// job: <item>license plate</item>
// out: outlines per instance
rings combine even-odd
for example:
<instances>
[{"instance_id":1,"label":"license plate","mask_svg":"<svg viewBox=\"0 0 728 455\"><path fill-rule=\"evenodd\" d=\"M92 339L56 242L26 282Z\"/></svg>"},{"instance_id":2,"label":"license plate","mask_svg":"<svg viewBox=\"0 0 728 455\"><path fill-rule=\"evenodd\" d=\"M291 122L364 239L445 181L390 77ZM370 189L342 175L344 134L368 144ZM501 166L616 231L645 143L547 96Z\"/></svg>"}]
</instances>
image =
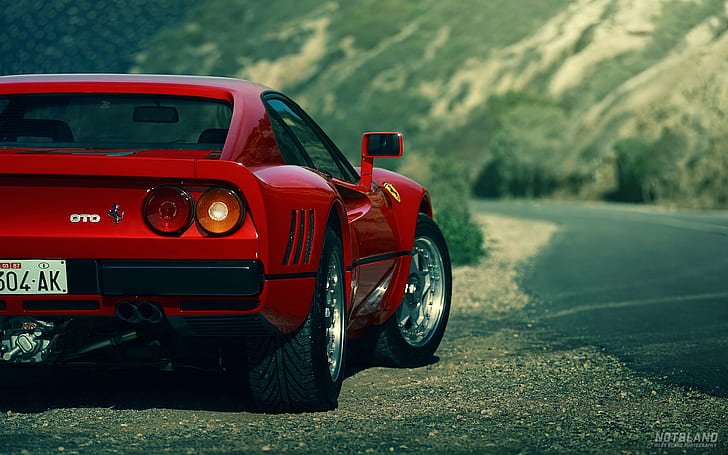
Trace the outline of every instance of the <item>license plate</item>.
<instances>
[{"instance_id":1,"label":"license plate","mask_svg":"<svg viewBox=\"0 0 728 455\"><path fill-rule=\"evenodd\" d=\"M0 259L0 294L68 294L67 285L66 260L6 260Z\"/></svg>"}]
</instances>

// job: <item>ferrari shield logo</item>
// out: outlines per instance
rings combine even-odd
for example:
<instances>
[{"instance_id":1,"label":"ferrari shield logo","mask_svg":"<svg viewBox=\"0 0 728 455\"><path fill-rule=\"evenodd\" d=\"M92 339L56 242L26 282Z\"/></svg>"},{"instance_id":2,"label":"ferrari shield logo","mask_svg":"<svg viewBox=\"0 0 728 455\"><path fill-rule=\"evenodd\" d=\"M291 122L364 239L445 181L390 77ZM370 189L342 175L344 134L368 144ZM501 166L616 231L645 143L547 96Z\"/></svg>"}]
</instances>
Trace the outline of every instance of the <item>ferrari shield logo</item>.
<instances>
[{"instance_id":1,"label":"ferrari shield logo","mask_svg":"<svg viewBox=\"0 0 728 455\"><path fill-rule=\"evenodd\" d=\"M390 194L395 201L399 203L401 202L401 198L399 193L396 189L391 183L385 182L383 185L384 189Z\"/></svg>"}]
</instances>

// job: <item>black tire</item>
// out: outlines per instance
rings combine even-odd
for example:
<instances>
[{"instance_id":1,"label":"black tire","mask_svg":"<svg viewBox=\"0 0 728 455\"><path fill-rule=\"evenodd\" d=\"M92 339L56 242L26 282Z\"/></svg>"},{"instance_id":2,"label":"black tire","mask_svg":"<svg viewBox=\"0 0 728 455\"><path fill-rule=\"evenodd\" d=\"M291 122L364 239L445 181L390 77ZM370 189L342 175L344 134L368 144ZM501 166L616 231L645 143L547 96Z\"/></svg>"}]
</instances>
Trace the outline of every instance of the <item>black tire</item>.
<instances>
[{"instance_id":1,"label":"black tire","mask_svg":"<svg viewBox=\"0 0 728 455\"><path fill-rule=\"evenodd\" d=\"M435 247L441 258L442 268L441 272L443 299L438 321L432 328L427 337L422 339L420 344L409 341L400 327L400 321L398 317L408 303L407 291L398 309L381 327L376 328L372 334L375 338L375 345L373 363L377 365L396 367L416 367L431 363L435 352L439 346L445 331L450 312L452 291L452 275L450 258L445 240L437 224L428 216L420 214L418 218L415 236L415 243L424 243L423 239L427 239L426 245ZM417 252L413 258L413 263L415 259Z\"/></svg>"},{"instance_id":2,"label":"black tire","mask_svg":"<svg viewBox=\"0 0 728 455\"><path fill-rule=\"evenodd\" d=\"M294 412L330 410L336 408L344 374L344 348L345 332L341 339L338 373L333 377L330 371L327 350L326 285L328 278L330 260L338 264L339 281L344 288L343 257L341 241L336 232L329 228L326 233L317 276L316 290L309 314L301 327L291 334L277 337L257 337L249 339L247 348L249 383L252 402L257 410L265 412ZM345 324L345 310L340 313L341 324ZM343 300L341 306L345 307Z\"/></svg>"}]
</instances>

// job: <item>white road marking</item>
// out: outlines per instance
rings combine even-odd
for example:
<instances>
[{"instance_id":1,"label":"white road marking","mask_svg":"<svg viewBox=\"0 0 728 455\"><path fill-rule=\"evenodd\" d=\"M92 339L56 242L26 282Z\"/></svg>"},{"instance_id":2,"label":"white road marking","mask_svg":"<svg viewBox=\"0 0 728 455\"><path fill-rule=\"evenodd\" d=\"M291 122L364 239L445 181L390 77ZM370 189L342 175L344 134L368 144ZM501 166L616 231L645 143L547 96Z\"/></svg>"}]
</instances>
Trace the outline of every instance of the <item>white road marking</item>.
<instances>
[{"instance_id":1,"label":"white road marking","mask_svg":"<svg viewBox=\"0 0 728 455\"><path fill-rule=\"evenodd\" d=\"M660 298L642 299L608 302L595 305L586 305L573 307L569 309L553 313L545 316L546 319L550 319L573 315L574 314L600 310L633 307L649 305L656 305L670 303L676 303L710 299L719 299L723 298L728 299L728 292L720 292L716 293L710 293L676 296L672 296Z\"/></svg>"}]
</instances>

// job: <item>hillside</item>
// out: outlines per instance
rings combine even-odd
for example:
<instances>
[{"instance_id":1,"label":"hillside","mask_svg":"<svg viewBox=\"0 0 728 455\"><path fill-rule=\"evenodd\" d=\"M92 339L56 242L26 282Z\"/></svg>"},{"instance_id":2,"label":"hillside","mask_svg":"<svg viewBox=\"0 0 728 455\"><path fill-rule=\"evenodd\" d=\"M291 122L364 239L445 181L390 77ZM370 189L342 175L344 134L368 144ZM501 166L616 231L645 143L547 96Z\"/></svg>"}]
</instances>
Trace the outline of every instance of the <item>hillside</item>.
<instances>
[{"instance_id":1,"label":"hillside","mask_svg":"<svg viewBox=\"0 0 728 455\"><path fill-rule=\"evenodd\" d=\"M402 1L321 2L275 1L276 9L256 2L213 1L202 4L187 23L159 34L150 48L138 56L134 71L197 73L231 75L252 79L293 93L313 112L352 156L356 154L359 133L364 129L402 129L407 135L411 153L404 170L425 175L422 156L456 158L469 172L479 194L496 196L556 194L636 200L659 200L699 206L721 206L728 203L726 136L722 123L728 92L726 77L728 44L726 3L722 1L702 0L468 0L453 4L430 0L410 4Z\"/></svg>"},{"instance_id":2,"label":"hillside","mask_svg":"<svg viewBox=\"0 0 728 455\"><path fill-rule=\"evenodd\" d=\"M477 86L470 86L460 73L462 66L487 60L494 49L524 39L567 5L567 0L520 0L516 8L507 0L466 0L455 5L429 0L414 2L373 0L325 3L310 0L276 1L273 9L262 3L224 0L204 3L185 25L161 33L148 51L139 55L134 71L193 73L232 75L258 81L293 94L331 131L342 148L356 155L361 129L399 129L405 132L415 153L434 152L437 148L434 136L446 131L462 129L465 123L441 118L451 108L461 111L461 119L471 114L471 109L461 110L461 98L488 95ZM446 85L446 94L439 89Z\"/></svg>"},{"instance_id":3,"label":"hillside","mask_svg":"<svg viewBox=\"0 0 728 455\"><path fill-rule=\"evenodd\" d=\"M134 0L0 0L0 74L71 72L126 72L136 55L160 29L175 25L186 18L187 13L196 2L192 0L157 0L153 2Z\"/></svg>"},{"instance_id":4,"label":"hillside","mask_svg":"<svg viewBox=\"0 0 728 455\"><path fill-rule=\"evenodd\" d=\"M279 0L271 2L208 0L178 9L175 17L164 21L156 34L136 38L130 71L225 75L247 78L289 92L306 107L351 157L357 156L359 136L363 130L398 129L406 133L409 155L401 164L404 171L430 181L430 162L446 163L473 185L476 193L483 196L544 195L664 202L707 207L728 206L728 134L723 126L728 98L728 79L724 78L728 64L728 5L722 0L469 0L457 2L386 0L337 1Z\"/></svg>"}]
</instances>

